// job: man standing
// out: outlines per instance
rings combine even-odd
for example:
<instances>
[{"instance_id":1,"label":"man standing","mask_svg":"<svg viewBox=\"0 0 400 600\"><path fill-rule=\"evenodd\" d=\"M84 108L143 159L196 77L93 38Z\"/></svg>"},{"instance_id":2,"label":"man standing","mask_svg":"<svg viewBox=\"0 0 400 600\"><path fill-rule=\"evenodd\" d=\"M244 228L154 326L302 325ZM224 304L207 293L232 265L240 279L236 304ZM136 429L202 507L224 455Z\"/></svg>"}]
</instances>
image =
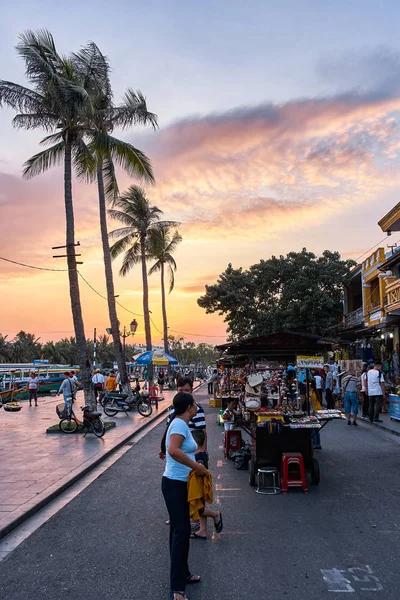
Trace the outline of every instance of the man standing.
<instances>
[{"instance_id":1,"label":"man standing","mask_svg":"<svg viewBox=\"0 0 400 600\"><path fill-rule=\"evenodd\" d=\"M322 396L323 386L323 379L317 370L314 373L314 378L316 386L316 392L318 397L321 404L322 406L322 400L323 400Z\"/></svg>"},{"instance_id":2,"label":"man standing","mask_svg":"<svg viewBox=\"0 0 400 600\"><path fill-rule=\"evenodd\" d=\"M357 421L358 409L360 393L360 388L361 386L359 378L356 377L354 370L350 370L348 374L343 378L342 382L342 386L344 394L344 407L345 413L349 426L358 426ZM351 423L351 413L353 416L353 423Z\"/></svg>"},{"instance_id":3,"label":"man standing","mask_svg":"<svg viewBox=\"0 0 400 600\"><path fill-rule=\"evenodd\" d=\"M330 366L327 364L323 367L326 374L325 383L325 398L328 411L329 410L334 408L333 390L334 388L334 379L333 374L330 370Z\"/></svg>"},{"instance_id":4,"label":"man standing","mask_svg":"<svg viewBox=\"0 0 400 600\"><path fill-rule=\"evenodd\" d=\"M367 392L367 379L368 371L373 370L373 365L368 365L364 362L361 377L361 391L363 399L362 412L362 419L368 419L369 417L368 410L369 412L369 400Z\"/></svg>"},{"instance_id":5,"label":"man standing","mask_svg":"<svg viewBox=\"0 0 400 600\"><path fill-rule=\"evenodd\" d=\"M367 383L367 391L369 402L369 416L370 422L383 422L379 417L382 407L384 397L386 393L385 380L382 371L382 361L374 361L374 368L368 371L366 385Z\"/></svg>"},{"instance_id":6,"label":"man standing","mask_svg":"<svg viewBox=\"0 0 400 600\"><path fill-rule=\"evenodd\" d=\"M38 406L37 399L37 393L39 386L38 378L37 377L35 372L32 372L29 379L28 378L27 386L27 390L29 393L29 405L32 406L32 399L34 399L35 404L36 408Z\"/></svg>"},{"instance_id":7,"label":"man standing","mask_svg":"<svg viewBox=\"0 0 400 600\"><path fill-rule=\"evenodd\" d=\"M98 396L104 389L105 378L104 377L100 371L100 369L96 369L94 376L92 378L92 382L94 387L96 402L98 397Z\"/></svg>"},{"instance_id":8,"label":"man standing","mask_svg":"<svg viewBox=\"0 0 400 600\"><path fill-rule=\"evenodd\" d=\"M64 379L58 391L57 396L63 394L64 403L65 407L65 411L70 412L71 406L74 399L74 385L69 372L64 372Z\"/></svg>"}]
</instances>

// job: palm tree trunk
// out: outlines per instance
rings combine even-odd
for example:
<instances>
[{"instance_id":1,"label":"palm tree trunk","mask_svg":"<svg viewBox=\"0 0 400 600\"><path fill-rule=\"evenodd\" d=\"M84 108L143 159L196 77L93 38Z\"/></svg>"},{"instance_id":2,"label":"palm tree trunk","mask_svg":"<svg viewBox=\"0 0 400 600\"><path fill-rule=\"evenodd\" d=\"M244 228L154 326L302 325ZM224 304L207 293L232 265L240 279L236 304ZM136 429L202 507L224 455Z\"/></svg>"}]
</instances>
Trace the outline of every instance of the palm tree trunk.
<instances>
[{"instance_id":1,"label":"palm tree trunk","mask_svg":"<svg viewBox=\"0 0 400 600\"><path fill-rule=\"evenodd\" d=\"M119 329L119 325L116 308L112 266L106 218L106 206L102 166L101 162L97 168L97 177L99 201L100 224L103 252L109 315L116 358L122 386L124 392L130 394L132 393L127 371L125 359L123 353Z\"/></svg>"},{"instance_id":2,"label":"palm tree trunk","mask_svg":"<svg viewBox=\"0 0 400 600\"><path fill-rule=\"evenodd\" d=\"M164 352L168 354L168 337L167 314L166 307L165 284L165 266L164 262L161 262L161 289L162 305L163 327L163 336Z\"/></svg>"},{"instance_id":3,"label":"palm tree trunk","mask_svg":"<svg viewBox=\"0 0 400 600\"><path fill-rule=\"evenodd\" d=\"M95 408L96 404L91 378L91 372L83 321L80 297L79 284L75 253L75 245L74 216L72 196L72 153L71 144L67 137L65 146L64 169L64 190L66 221L66 231L67 259L71 305L79 365L80 367L80 379L83 387L85 402L90 406Z\"/></svg>"},{"instance_id":4,"label":"palm tree trunk","mask_svg":"<svg viewBox=\"0 0 400 600\"><path fill-rule=\"evenodd\" d=\"M143 293L143 303L144 321L145 327L146 349L151 351L152 349L151 328L150 324L149 303L149 295L147 274L146 261L146 241L144 236L141 236L140 242L141 246L141 257L142 271Z\"/></svg>"}]
</instances>

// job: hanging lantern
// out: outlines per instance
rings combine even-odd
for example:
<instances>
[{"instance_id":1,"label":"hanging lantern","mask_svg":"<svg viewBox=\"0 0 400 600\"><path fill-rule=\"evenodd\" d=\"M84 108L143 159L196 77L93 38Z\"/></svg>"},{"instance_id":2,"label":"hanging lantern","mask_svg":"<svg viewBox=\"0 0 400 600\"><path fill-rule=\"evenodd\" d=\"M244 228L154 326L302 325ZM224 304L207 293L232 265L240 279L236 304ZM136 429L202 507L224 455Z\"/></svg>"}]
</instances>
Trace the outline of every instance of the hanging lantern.
<instances>
[{"instance_id":1,"label":"hanging lantern","mask_svg":"<svg viewBox=\"0 0 400 600\"><path fill-rule=\"evenodd\" d=\"M138 325L138 324L135 318L130 324L130 330L132 334L136 333Z\"/></svg>"}]
</instances>

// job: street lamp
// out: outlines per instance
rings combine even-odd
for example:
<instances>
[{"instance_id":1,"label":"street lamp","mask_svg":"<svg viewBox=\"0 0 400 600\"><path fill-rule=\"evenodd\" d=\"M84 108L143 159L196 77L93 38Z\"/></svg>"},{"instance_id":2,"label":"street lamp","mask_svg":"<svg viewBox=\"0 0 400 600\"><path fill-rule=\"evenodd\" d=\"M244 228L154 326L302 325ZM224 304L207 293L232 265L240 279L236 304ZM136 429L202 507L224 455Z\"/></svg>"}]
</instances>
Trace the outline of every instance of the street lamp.
<instances>
[{"instance_id":1,"label":"street lamp","mask_svg":"<svg viewBox=\"0 0 400 600\"><path fill-rule=\"evenodd\" d=\"M138 322L134 318L129 325L129 331L126 326L125 327L124 325L123 332L119 331L120 338L121 336L123 340L123 354L125 362L126 362L126 338L130 336L134 336L137 330L138 326ZM107 334L111 335L112 331L111 327L106 329Z\"/></svg>"}]
</instances>

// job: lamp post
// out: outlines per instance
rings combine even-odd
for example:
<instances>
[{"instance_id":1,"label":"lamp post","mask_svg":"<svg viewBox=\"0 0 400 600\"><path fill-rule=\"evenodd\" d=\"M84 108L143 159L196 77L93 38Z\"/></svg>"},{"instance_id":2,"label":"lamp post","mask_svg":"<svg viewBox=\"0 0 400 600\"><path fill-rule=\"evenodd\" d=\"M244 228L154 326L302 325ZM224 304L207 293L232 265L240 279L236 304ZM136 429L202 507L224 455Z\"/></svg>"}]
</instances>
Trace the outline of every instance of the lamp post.
<instances>
[{"instance_id":1,"label":"lamp post","mask_svg":"<svg viewBox=\"0 0 400 600\"><path fill-rule=\"evenodd\" d=\"M121 336L123 340L123 353L125 364L126 362L126 338L132 336L136 333L138 327L138 323L135 318L129 325L129 330L125 325L123 328L123 332L119 331L120 338ZM112 332L111 328L107 328L106 331L109 334L113 333Z\"/></svg>"}]
</instances>

